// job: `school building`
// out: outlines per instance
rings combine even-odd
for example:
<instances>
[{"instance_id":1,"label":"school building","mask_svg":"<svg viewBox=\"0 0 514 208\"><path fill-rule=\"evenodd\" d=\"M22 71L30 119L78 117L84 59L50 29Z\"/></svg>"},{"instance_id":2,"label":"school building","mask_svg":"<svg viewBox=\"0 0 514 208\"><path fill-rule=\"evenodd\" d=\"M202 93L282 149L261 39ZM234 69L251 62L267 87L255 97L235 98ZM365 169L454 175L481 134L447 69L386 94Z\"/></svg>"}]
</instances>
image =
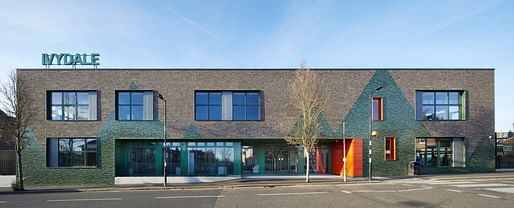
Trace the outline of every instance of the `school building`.
<instances>
[{"instance_id":1,"label":"school building","mask_svg":"<svg viewBox=\"0 0 514 208\"><path fill-rule=\"evenodd\" d=\"M23 152L24 181L29 185L64 184L118 184L162 181L165 163L168 182L201 181L206 178L225 179L256 175L301 175L308 171L317 174L343 175L343 152L346 154L348 175L353 177L368 176L369 140L372 139L372 176L399 176L408 174L410 165L415 163L417 174L495 171L494 104L494 68L317 68L311 69L319 74L327 99L326 109L323 113L321 138L309 161L305 160L302 147L287 144L284 139L299 118L299 113L291 102L289 91L297 69L289 68L260 68L252 69L220 68L109 68L77 69L17 68L17 76L28 83L35 116L28 135L31 143ZM346 149L343 151L343 124L345 124ZM377 131L377 136L370 136L371 131ZM306 163L310 163L310 170L306 170Z\"/></svg>"}]
</instances>

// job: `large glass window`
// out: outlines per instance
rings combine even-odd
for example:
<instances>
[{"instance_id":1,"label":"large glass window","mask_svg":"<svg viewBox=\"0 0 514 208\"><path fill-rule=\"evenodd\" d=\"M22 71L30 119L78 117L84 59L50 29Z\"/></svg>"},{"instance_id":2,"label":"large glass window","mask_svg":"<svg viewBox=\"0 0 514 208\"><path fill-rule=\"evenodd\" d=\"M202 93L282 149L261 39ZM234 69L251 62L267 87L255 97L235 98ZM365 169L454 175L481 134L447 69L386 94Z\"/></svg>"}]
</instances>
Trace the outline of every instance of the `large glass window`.
<instances>
[{"instance_id":1,"label":"large glass window","mask_svg":"<svg viewBox=\"0 0 514 208\"><path fill-rule=\"evenodd\" d=\"M97 163L97 138L49 138L47 145L47 163L49 167L96 167Z\"/></svg>"},{"instance_id":2,"label":"large glass window","mask_svg":"<svg viewBox=\"0 0 514 208\"><path fill-rule=\"evenodd\" d=\"M233 114L233 120L260 120L260 92L232 92L232 101L233 105L232 109L233 111L232 116Z\"/></svg>"},{"instance_id":3,"label":"large glass window","mask_svg":"<svg viewBox=\"0 0 514 208\"><path fill-rule=\"evenodd\" d=\"M188 167L189 175L212 175L216 176L229 175L234 175L234 146L233 142L189 142L187 147L188 151Z\"/></svg>"},{"instance_id":4,"label":"large glass window","mask_svg":"<svg viewBox=\"0 0 514 208\"><path fill-rule=\"evenodd\" d=\"M97 91L50 91L47 93L48 101L48 106L47 119L52 120L96 120L97 118L96 106L97 106Z\"/></svg>"},{"instance_id":5,"label":"large glass window","mask_svg":"<svg viewBox=\"0 0 514 208\"><path fill-rule=\"evenodd\" d=\"M116 94L116 110L117 120L153 120L153 91L117 91Z\"/></svg>"},{"instance_id":6,"label":"large glass window","mask_svg":"<svg viewBox=\"0 0 514 208\"><path fill-rule=\"evenodd\" d=\"M221 120L222 116L222 92L196 92L195 97L195 120Z\"/></svg>"},{"instance_id":7,"label":"large glass window","mask_svg":"<svg viewBox=\"0 0 514 208\"><path fill-rule=\"evenodd\" d=\"M416 116L417 120L464 120L464 91L417 91L417 114Z\"/></svg>"},{"instance_id":8,"label":"large glass window","mask_svg":"<svg viewBox=\"0 0 514 208\"><path fill-rule=\"evenodd\" d=\"M255 121L261 119L260 106L260 92L256 91L197 91L195 94L195 120L202 121L230 120L245 121Z\"/></svg>"},{"instance_id":9,"label":"large glass window","mask_svg":"<svg viewBox=\"0 0 514 208\"><path fill-rule=\"evenodd\" d=\"M428 166L451 167L465 167L465 153L464 138L416 138L416 161L422 166Z\"/></svg>"}]
</instances>

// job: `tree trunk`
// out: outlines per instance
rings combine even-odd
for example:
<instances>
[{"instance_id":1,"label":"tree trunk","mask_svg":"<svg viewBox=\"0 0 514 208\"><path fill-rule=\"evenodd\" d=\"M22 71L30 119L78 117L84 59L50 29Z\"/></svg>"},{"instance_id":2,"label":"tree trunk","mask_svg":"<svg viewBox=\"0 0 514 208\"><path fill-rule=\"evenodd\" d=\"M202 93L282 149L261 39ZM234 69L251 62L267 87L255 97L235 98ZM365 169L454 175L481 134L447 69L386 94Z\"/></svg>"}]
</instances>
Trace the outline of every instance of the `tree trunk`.
<instances>
[{"instance_id":1,"label":"tree trunk","mask_svg":"<svg viewBox=\"0 0 514 208\"><path fill-rule=\"evenodd\" d=\"M20 191L24 191L24 181L23 176L22 163L22 159L21 152L19 151L17 151L18 172L17 176L17 180L16 189Z\"/></svg>"},{"instance_id":2,"label":"tree trunk","mask_svg":"<svg viewBox=\"0 0 514 208\"><path fill-rule=\"evenodd\" d=\"M310 181L310 177L309 179L310 171L310 157L309 152L306 147L305 149L304 147L304 154L306 154L306 161L307 159L306 164L307 162L306 171L306 181L304 182L309 183Z\"/></svg>"}]
</instances>

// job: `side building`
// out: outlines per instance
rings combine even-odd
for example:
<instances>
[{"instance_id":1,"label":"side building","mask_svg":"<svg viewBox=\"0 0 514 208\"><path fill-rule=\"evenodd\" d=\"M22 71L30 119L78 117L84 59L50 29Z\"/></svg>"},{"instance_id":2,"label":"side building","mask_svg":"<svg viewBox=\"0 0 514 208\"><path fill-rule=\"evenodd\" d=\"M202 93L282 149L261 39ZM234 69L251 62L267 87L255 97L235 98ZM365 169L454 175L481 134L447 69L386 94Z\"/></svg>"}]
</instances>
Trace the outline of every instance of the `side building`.
<instances>
[{"instance_id":1,"label":"side building","mask_svg":"<svg viewBox=\"0 0 514 208\"><path fill-rule=\"evenodd\" d=\"M169 182L190 181L207 176L217 178L269 174L304 174L306 170L319 174L343 174L343 152L346 152L348 174L353 177L368 176L368 141L373 140L372 161L374 176L395 176L408 174L410 164L417 162L421 174L463 172L495 171L494 132L494 69L339 69L333 68L311 69L319 73L328 100L322 123L322 138L310 161L305 160L301 147L286 145L284 138L293 128L299 116L289 97L290 85L295 77L295 69L107 69L17 69L17 75L28 83L33 97L34 123L29 130L31 145L24 150L24 162L25 180L27 184L111 184L153 182L162 181L165 160ZM345 126L346 151L342 151L343 122ZM167 142L163 145L165 122ZM305 168L307 162L311 164L311 171ZM370 138L371 130L379 134Z\"/></svg>"}]
</instances>

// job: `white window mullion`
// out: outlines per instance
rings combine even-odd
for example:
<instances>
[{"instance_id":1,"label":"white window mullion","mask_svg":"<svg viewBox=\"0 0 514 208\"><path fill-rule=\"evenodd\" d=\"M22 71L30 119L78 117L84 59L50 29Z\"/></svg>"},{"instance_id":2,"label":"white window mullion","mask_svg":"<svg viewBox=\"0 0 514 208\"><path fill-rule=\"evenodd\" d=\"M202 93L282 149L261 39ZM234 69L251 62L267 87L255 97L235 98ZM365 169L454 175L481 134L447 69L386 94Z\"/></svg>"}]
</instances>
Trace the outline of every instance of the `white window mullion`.
<instances>
[{"instance_id":1,"label":"white window mullion","mask_svg":"<svg viewBox=\"0 0 514 208\"><path fill-rule=\"evenodd\" d=\"M145 91L144 94L143 114L143 120L153 120L153 111L154 105L153 101L154 97L154 92L152 91Z\"/></svg>"},{"instance_id":2,"label":"white window mullion","mask_svg":"<svg viewBox=\"0 0 514 208\"><path fill-rule=\"evenodd\" d=\"M97 92L95 91L91 91L93 92L89 92L89 106L88 108L89 112L89 116L88 120L97 120Z\"/></svg>"},{"instance_id":3,"label":"white window mullion","mask_svg":"<svg viewBox=\"0 0 514 208\"><path fill-rule=\"evenodd\" d=\"M222 120L231 120L233 119L232 112L232 92L228 91L224 91L223 93L222 91Z\"/></svg>"}]
</instances>

